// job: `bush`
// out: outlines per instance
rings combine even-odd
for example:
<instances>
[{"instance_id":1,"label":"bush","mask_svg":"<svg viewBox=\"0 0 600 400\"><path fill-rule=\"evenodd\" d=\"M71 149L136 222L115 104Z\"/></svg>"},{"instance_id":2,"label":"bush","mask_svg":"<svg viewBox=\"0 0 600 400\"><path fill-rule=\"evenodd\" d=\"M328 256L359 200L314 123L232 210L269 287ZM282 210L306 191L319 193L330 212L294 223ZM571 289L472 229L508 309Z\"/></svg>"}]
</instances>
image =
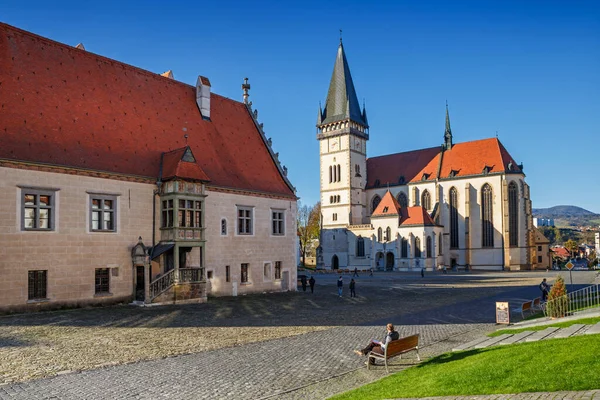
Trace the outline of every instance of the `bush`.
<instances>
[{"instance_id":1,"label":"bush","mask_svg":"<svg viewBox=\"0 0 600 400\"><path fill-rule=\"evenodd\" d=\"M556 318L564 317L568 310L568 302L566 286L564 280L561 276L558 276L548 295L548 300L546 304L547 315L551 317Z\"/></svg>"}]
</instances>

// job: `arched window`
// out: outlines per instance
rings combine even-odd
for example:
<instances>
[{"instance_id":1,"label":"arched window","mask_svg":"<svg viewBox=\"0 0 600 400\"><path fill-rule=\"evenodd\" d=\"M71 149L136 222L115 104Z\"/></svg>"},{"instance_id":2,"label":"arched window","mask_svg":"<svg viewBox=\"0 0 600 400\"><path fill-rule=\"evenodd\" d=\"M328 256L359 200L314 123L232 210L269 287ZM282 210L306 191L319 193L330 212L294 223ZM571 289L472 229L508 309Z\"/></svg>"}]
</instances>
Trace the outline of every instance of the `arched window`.
<instances>
[{"instance_id":1,"label":"arched window","mask_svg":"<svg viewBox=\"0 0 600 400\"><path fill-rule=\"evenodd\" d=\"M360 235L357 239L356 252L356 256L359 257L364 257L365 255L365 248L364 237L363 239Z\"/></svg>"},{"instance_id":2,"label":"arched window","mask_svg":"<svg viewBox=\"0 0 600 400\"><path fill-rule=\"evenodd\" d=\"M404 238L401 241L401 257L404 258L408 258L408 240Z\"/></svg>"},{"instance_id":3,"label":"arched window","mask_svg":"<svg viewBox=\"0 0 600 400\"><path fill-rule=\"evenodd\" d=\"M458 196L457 189L453 186L450 190L450 248L459 248L458 227L458 202L457 198Z\"/></svg>"},{"instance_id":4,"label":"arched window","mask_svg":"<svg viewBox=\"0 0 600 400\"><path fill-rule=\"evenodd\" d=\"M386 228L385 240L387 241L391 241L391 228L389 227Z\"/></svg>"},{"instance_id":5,"label":"arched window","mask_svg":"<svg viewBox=\"0 0 600 400\"><path fill-rule=\"evenodd\" d=\"M334 164L333 169L333 182L337 182L337 168Z\"/></svg>"},{"instance_id":6,"label":"arched window","mask_svg":"<svg viewBox=\"0 0 600 400\"><path fill-rule=\"evenodd\" d=\"M429 236L427 236L426 241L426 256L427 258L431 258L432 256L432 238Z\"/></svg>"},{"instance_id":7,"label":"arched window","mask_svg":"<svg viewBox=\"0 0 600 400\"><path fill-rule=\"evenodd\" d=\"M381 198L379 195L375 195L372 200L371 211L371 213L373 213L379 204L381 200Z\"/></svg>"},{"instance_id":8,"label":"arched window","mask_svg":"<svg viewBox=\"0 0 600 400\"><path fill-rule=\"evenodd\" d=\"M333 167L331 166L329 166L329 183L332 183L333 181Z\"/></svg>"},{"instance_id":9,"label":"arched window","mask_svg":"<svg viewBox=\"0 0 600 400\"><path fill-rule=\"evenodd\" d=\"M422 255L421 250L421 246L419 237L415 237L415 247L414 251L415 255L415 258L420 258Z\"/></svg>"},{"instance_id":10,"label":"arched window","mask_svg":"<svg viewBox=\"0 0 600 400\"><path fill-rule=\"evenodd\" d=\"M226 219L223 218L221 221L221 235L227 235L227 223Z\"/></svg>"},{"instance_id":11,"label":"arched window","mask_svg":"<svg viewBox=\"0 0 600 400\"><path fill-rule=\"evenodd\" d=\"M380 228L382 227L378 228L377 234L377 238L378 242L382 242L383 241L382 238L382 228Z\"/></svg>"},{"instance_id":12,"label":"arched window","mask_svg":"<svg viewBox=\"0 0 600 400\"><path fill-rule=\"evenodd\" d=\"M397 197L397 199L401 207L407 207L408 204L408 200L406 195L404 192L400 192Z\"/></svg>"},{"instance_id":13,"label":"arched window","mask_svg":"<svg viewBox=\"0 0 600 400\"><path fill-rule=\"evenodd\" d=\"M508 187L509 225L509 240L510 246L518 246L518 206L519 198L518 200L519 193L518 188L515 182L511 182Z\"/></svg>"},{"instance_id":14,"label":"arched window","mask_svg":"<svg viewBox=\"0 0 600 400\"><path fill-rule=\"evenodd\" d=\"M340 182L341 180L341 168L339 164L337 166L337 182Z\"/></svg>"},{"instance_id":15,"label":"arched window","mask_svg":"<svg viewBox=\"0 0 600 400\"><path fill-rule=\"evenodd\" d=\"M489 184L485 184L482 188L481 195L481 207L482 229L482 247L494 247L494 242L493 238L494 234L493 217L493 206L492 208L493 201L492 194L492 190Z\"/></svg>"},{"instance_id":16,"label":"arched window","mask_svg":"<svg viewBox=\"0 0 600 400\"><path fill-rule=\"evenodd\" d=\"M430 210L431 208L431 198L430 194L426 189L422 194L422 198L421 203L422 207L426 209L426 210Z\"/></svg>"},{"instance_id":17,"label":"arched window","mask_svg":"<svg viewBox=\"0 0 600 400\"><path fill-rule=\"evenodd\" d=\"M442 251L443 235L442 233L439 234L438 243L439 241L438 248L438 255L442 255Z\"/></svg>"}]
</instances>

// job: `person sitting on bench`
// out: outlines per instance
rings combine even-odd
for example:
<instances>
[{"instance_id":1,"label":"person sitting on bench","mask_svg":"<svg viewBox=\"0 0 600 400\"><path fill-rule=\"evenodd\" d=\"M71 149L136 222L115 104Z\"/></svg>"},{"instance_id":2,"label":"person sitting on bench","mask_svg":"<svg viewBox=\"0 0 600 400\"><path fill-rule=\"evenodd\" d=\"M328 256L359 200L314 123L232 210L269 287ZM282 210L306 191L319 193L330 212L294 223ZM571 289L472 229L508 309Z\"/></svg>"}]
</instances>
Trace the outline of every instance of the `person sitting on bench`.
<instances>
[{"instance_id":1,"label":"person sitting on bench","mask_svg":"<svg viewBox=\"0 0 600 400\"><path fill-rule=\"evenodd\" d=\"M387 332L385 337L383 341L380 341L372 339L367 347L361 350L354 350L355 353L361 356L365 356L372 352L377 353L382 355L385 354L385 348L388 343L394 340L398 340L400 336L398 332L394 330L394 327L392 323L388 323L386 327ZM369 362L374 365L374 359L370 358Z\"/></svg>"}]
</instances>

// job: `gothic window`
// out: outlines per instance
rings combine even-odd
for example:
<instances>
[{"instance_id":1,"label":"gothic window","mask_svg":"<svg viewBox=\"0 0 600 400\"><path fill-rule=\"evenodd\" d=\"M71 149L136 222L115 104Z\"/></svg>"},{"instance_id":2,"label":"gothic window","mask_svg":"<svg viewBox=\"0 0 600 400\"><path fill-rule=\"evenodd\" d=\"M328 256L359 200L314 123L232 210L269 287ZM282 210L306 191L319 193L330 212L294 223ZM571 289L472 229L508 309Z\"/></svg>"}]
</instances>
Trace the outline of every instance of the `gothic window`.
<instances>
[{"instance_id":1,"label":"gothic window","mask_svg":"<svg viewBox=\"0 0 600 400\"><path fill-rule=\"evenodd\" d=\"M386 241L390 241L391 239L391 228L389 227L386 228L385 239Z\"/></svg>"},{"instance_id":2,"label":"gothic window","mask_svg":"<svg viewBox=\"0 0 600 400\"><path fill-rule=\"evenodd\" d=\"M377 234L377 238L378 242L382 242L383 241L382 238L382 228L380 228L382 227L378 228Z\"/></svg>"},{"instance_id":3,"label":"gothic window","mask_svg":"<svg viewBox=\"0 0 600 400\"><path fill-rule=\"evenodd\" d=\"M415 254L415 258L419 258L422 256L421 251L421 246L419 237L415 237L415 242L414 240L415 246L414 252Z\"/></svg>"},{"instance_id":4,"label":"gothic window","mask_svg":"<svg viewBox=\"0 0 600 400\"><path fill-rule=\"evenodd\" d=\"M401 257L404 258L408 258L408 240L404 238L401 241Z\"/></svg>"},{"instance_id":5,"label":"gothic window","mask_svg":"<svg viewBox=\"0 0 600 400\"><path fill-rule=\"evenodd\" d=\"M332 166L329 166L329 183L332 183L333 181L333 170Z\"/></svg>"},{"instance_id":6,"label":"gothic window","mask_svg":"<svg viewBox=\"0 0 600 400\"><path fill-rule=\"evenodd\" d=\"M341 168L339 164L337 166L337 180L335 181L340 182L341 180Z\"/></svg>"},{"instance_id":7,"label":"gothic window","mask_svg":"<svg viewBox=\"0 0 600 400\"><path fill-rule=\"evenodd\" d=\"M438 243L439 241L438 248L438 255L442 255L442 248L443 234L441 233L439 234Z\"/></svg>"},{"instance_id":8,"label":"gothic window","mask_svg":"<svg viewBox=\"0 0 600 400\"><path fill-rule=\"evenodd\" d=\"M485 184L482 188L481 195L481 205L482 227L482 247L494 247L493 235L494 237L493 214L493 209L492 205L493 201L492 196L492 190L489 184Z\"/></svg>"},{"instance_id":9,"label":"gothic window","mask_svg":"<svg viewBox=\"0 0 600 400\"><path fill-rule=\"evenodd\" d=\"M365 257L365 248L364 237L363 239L360 235L357 239L356 254L357 257Z\"/></svg>"},{"instance_id":10,"label":"gothic window","mask_svg":"<svg viewBox=\"0 0 600 400\"><path fill-rule=\"evenodd\" d=\"M429 210L431 209L431 198L430 193L426 190L425 190L422 195L422 199L421 204L424 209Z\"/></svg>"},{"instance_id":11,"label":"gothic window","mask_svg":"<svg viewBox=\"0 0 600 400\"><path fill-rule=\"evenodd\" d=\"M333 169L333 182L337 182L337 168L334 164Z\"/></svg>"},{"instance_id":12,"label":"gothic window","mask_svg":"<svg viewBox=\"0 0 600 400\"><path fill-rule=\"evenodd\" d=\"M372 213L373 213L379 204L381 200L381 198L379 195L375 195L372 200L371 214Z\"/></svg>"},{"instance_id":13,"label":"gothic window","mask_svg":"<svg viewBox=\"0 0 600 400\"><path fill-rule=\"evenodd\" d=\"M397 199L401 207L407 207L408 204L408 200L406 195L404 192L400 192L397 197Z\"/></svg>"},{"instance_id":14,"label":"gothic window","mask_svg":"<svg viewBox=\"0 0 600 400\"><path fill-rule=\"evenodd\" d=\"M427 258L431 258L432 256L432 238L429 236L427 236L426 241L426 256Z\"/></svg>"},{"instance_id":15,"label":"gothic window","mask_svg":"<svg viewBox=\"0 0 600 400\"><path fill-rule=\"evenodd\" d=\"M509 216L509 240L510 246L518 246L518 194L519 196L518 188L515 182L511 182L508 187Z\"/></svg>"},{"instance_id":16,"label":"gothic window","mask_svg":"<svg viewBox=\"0 0 600 400\"><path fill-rule=\"evenodd\" d=\"M413 195L412 200L413 198L413 204L414 206L418 206L419 198L419 190L416 186L414 187L413 188Z\"/></svg>"},{"instance_id":17,"label":"gothic window","mask_svg":"<svg viewBox=\"0 0 600 400\"><path fill-rule=\"evenodd\" d=\"M458 227L458 196L457 189L453 186L450 190L450 248L459 248Z\"/></svg>"}]
</instances>

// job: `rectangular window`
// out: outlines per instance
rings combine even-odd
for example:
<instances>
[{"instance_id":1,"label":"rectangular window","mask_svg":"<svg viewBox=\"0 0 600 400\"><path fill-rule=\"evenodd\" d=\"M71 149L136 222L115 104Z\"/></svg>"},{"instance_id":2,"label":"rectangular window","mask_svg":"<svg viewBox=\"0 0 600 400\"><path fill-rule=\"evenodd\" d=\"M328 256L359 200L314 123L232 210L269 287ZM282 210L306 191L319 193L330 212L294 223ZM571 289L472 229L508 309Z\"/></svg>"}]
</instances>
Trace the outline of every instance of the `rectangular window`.
<instances>
[{"instance_id":1,"label":"rectangular window","mask_svg":"<svg viewBox=\"0 0 600 400\"><path fill-rule=\"evenodd\" d=\"M38 300L47 298L47 270L38 270L36 271L28 271L28 300Z\"/></svg>"},{"instance_id":2,"label":"rectangular window","mask_svg":"<svg viewBox=\"0 0 600 400\"><path fill-rule=\"evenodd\" d=\"M180 199L178 203L178 227L197 228L201 228L202 214L202 202L192 200Z\"/></svg>"},{"instance_id":3,"label":"rectangular window","mask_svg":"<svg viewBox=\"0 0 600 400\"><path fill-rule=\"evenodd\" d=\"M542 256L538 256L538 263L542 263Z\"/></svg>"},{"instance_id":4,"label":"rectangular window","mask_svg":"<svg viewBox=\"0 0 600 400\"><path fill-rule=\"evenodd\" d=\"M213 278L213 271L207 271L207 278L208 280L212 280Z\"/></svg>"},{"instance_id":5,"label":"rectangular window","mask_svg":"<svg viewBox=\"0 0 600 400\"><path fill-rule=\"evenodd\" d=\"M252 226L252 208L248 207L238 207L238 234L243 235L250 235L253 233Z\"/></svg>"},{"instance_id":6,"label":"rectangular window","mask_svg":"<svg viewBox=\"0 0 600 400\"><path fill-rule=\"evenodd\" d=\"M96 268L95 271L95 294L110 293L110 277L108 268Z\"/></svg>"},{"instance_id":7,"label":"rectangular window","mask_svg":"<svg viewBox=\"0 0 600 400\"><path fill-rule=\"evenodd\" d=\"M163 200L162 203L162 220L161 227L164 228L168 228L173 227L174 216L173 213L174 202L171 198L170 200Z\"/></svg>"},{"instance_id":8,"label":"rectangular window","mask_svg":"<svg viewBox=\"0 0 600 400\"><path fill-rule=\"evenodd\" d=\"M333 213L332 218L333 221L337 221L337 213Z\"/></svg>"},{"instance_id":9,"label":"rectangular window","mask_svg":"<svg viewBox=\"0 0 600 400\"><path fill-rule=\"evenodd\" d=\"M538 246L537 249L537 250L541 252L542 250L542 246Z\"/></svg>"},{"instance_id":10,"label":"rectangular window","mask_svg":"<svg viewBox=\"0 0 600 400\"><path fill-rule=\"evenodd\" d=\"M92 231L108 232L112 232L116 231L116 196L92 195L90 198L90 226Z\"/></svg>"},{"instance_id":11,"label":"rectangular window","mask_svg":"<svg viewBox=\"0 0 600 400\"><path fill-rule=\"evenodd\" d=\"M282 211L272 211L272 234L275 235L283 235L285 234L284 227L284 212Z\"/></svg>"},{"instance_id":12,"label":"rectangular window","mask_svg":"<svg viewBox=\"0 0 600 400\"><path fill-rule=\"evenodd\" d=\"M22 196L22 230L54 230L55 193L54 191L49 191L29 189L23 189Z\"/></svg>"},{"instance_id":13,"label":"rectangular window","mask_svg":"<svg viewBox=\"0 0 600 400\"><path fill-rule=\"evenodd\" d=\"M242 263L241 266L241 283L248 283L248 268L249 264L245 263Z\"/></svg>"},{"instance_id":14,"label":"rectangular window","mask_svg":"<svg viewBox=\"0 0 600 400\"><path fill-rule=\"evenodd\" d=\"M281 261L276 261L275 264L275 279L281 279Z\"/></svg>"},{"instance_id":15,"label":"rectangular window","mask_svg":"<svg viewBox=\"0 0 600 400\"><path fill-rule=\"evenodd\" d=\"M230 271L230 267L228 264L225 268L226 276L226 282L230 282L231 278Z\"/></svg>"},{"instance_id":16,"label":"rectangular window","mask_svg":"<svg viewBox=\"0 0 600 400\"><path fill-rule=\"evenodd\" d=\"M264 280L270 280L271 278L271 263L264 263L263 272L264 276Z\"/></svg>"}]
</instances>

